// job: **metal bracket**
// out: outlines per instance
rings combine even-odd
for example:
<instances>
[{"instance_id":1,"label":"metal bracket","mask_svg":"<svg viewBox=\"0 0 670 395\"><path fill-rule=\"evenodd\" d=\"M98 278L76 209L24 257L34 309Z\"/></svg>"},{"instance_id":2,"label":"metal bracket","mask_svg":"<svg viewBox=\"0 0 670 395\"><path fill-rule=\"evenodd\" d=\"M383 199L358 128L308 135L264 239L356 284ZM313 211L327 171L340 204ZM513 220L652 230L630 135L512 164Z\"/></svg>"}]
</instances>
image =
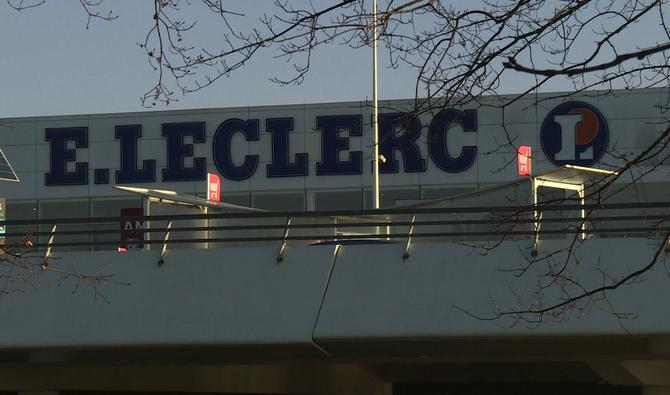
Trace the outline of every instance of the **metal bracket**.
<instances>
[{"instance_id":1,"label":"metal bracket","mask_svg":"<svg viewBox=\"0 0 670 395\"><path fill-rule=\"evenodd\" d=\"M408 238L406 243L405 250L403 256L403 260L407 260L408 259L410 255L409 253L412 241L412 236L414 228L415 218L416 220L416 215L412 215L412 217L410 227L408 233Z\"/></svg>"},{"instance_id":2,"label":"metal bracket","mask_svg":"<svg viewBox=\"0 0 670 395\"><path fill-rule=\"evenodd\" d=\"M55 238L55 233L57 229L57 225L55 223L52 227L50 234L51 233L49 240L47 244L47 250L45 254L43 262L41 266L42 270L46 270L48 267L48 260L51 256L53 251L53 245Z\"/></svg>"},{"instance_id":3,"label":"metal bracket","mask_svg":"<svg viewBox=\"0 0 670 395\"><path fill-rule=\"evenodd\" d=\"M538 189L541 187L547 187L565 190L571 190L576 192L579 198L581 208L580 213L581 222L580 227L580 232L578 236L580 240L584 240L588 238L586 222L585 197L585 188L584 184L579 184L547 180L540 178L534 178L531 180L532 188L534 227L535 234L533 246L531 254L534 258L538 255L539 239L539 234L541 226L542 215L543 213L538 211Z\"/></svg>"},{"instance_id":4,"label":"metal bracket","mask_svg":"<svg viewBox=\"0 0 670 395\"><path fill-rule=\"evenodd\" d=\"M582 208L580 211L580 215L582 222L580 225L581 231L580 236L581 240L585 240L590 236L587 232L586 219L586 210L584 209L585 205L585 188L583 183L577 191L580 200L580 204Z\"/></svg>"},{"instance_id":5,"label":"metal bracket","mask_svg":"<svg viewBox=\"0 0 670 395\"><path fill-rule=\"evenodd\" d=\"M167 251L167 243L169 239L170 233L172 226L172 221L169 221L169 222L166 229L166 233L164 237L163 243L160 255L158 262L158 266L163 265L164 261L164 257Z\"/></svg>"},{"instance_id":6,"label":"metal bracket","mask_svg":"<svg viewBox=\"0 0 670 395\"><path fill-rule=\"evenodd\" d=\"M543 212L539 212L539 214L536 210L534 213L535 224L534 222L534 232L535 232L533 245L531 253L532 257L537 257L539 249L539 240L541 225L542 218L543 216Z\"/></svg>"},{"instance_id":7,"label":"metal bracket","mask_svg":"<svg viewBox=\"0 0 670 395\"><path fill-rule=\"evenodd\" d=\"M285 250L287 243L287 239L292 221L292 217L288 217L286 223L284 230L284 232L279 250L278 255L276 259L276 263L278 264L283 261L283 254Z\"/></svg>"}]
</instances>

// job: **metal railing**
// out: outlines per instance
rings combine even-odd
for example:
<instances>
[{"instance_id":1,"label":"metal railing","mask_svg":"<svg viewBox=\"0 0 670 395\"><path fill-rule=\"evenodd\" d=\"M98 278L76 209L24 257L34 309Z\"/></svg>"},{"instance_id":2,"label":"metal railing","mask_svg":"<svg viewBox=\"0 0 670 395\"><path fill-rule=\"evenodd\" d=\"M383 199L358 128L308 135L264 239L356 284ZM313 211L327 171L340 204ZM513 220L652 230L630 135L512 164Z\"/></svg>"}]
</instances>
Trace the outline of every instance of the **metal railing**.
<instances>
[{"instance_id":1,"label":"metal railing","mask_svg":"<svg viewBox=\"0 0 670 395\"><path fill-rule=\"evenodd\" d=\"M588 237L628 237L632 236L659 237L670 231L670 202L649 202L645 203L616 203L600 205L586 205L572 204L527 206L402 208L366 210L303 212L223 213L118 217L68 218L0 221L7 229L6 244L30 239L31 248L44 250L51 245L61 250L76 249L116 249L121 244L122 224L130 220L143 222L145 227L131 231L143 235L142 245L146 248L170 245L183 248L211 248L229 245L279 242L283 248L288 243L316 244L326 242L342 242L354 240L369 242L402 242L407 243L425 241L499 241L503 239L521 239L570 237L579 233L583 221L579 214L584 208L588 214L586 220ZM537 221L533 216L534 212L543 212L540 230L536 232Z\"/></svg>"}]
</instances>

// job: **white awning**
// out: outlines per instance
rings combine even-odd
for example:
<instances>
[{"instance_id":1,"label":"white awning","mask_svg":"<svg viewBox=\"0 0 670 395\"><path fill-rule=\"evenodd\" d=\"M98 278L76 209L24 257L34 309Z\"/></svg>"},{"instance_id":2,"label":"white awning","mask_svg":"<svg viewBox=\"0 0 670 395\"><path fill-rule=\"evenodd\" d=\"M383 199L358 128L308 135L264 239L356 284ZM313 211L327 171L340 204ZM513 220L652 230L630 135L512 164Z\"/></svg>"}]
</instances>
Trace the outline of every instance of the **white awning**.
<instances>
[{"instance_id":1,"label":"white awning","mask_svg":"<svg viewBox=\"0 0 670 395\"><path fill-rule=\"evenodd\" d=\"M115 185L114 188L120 190L167 203L180 204L192 206L212 208L222 210L244 212L268 212L266 210L222 202L213 202L203 198L191 195L183 194L174 191L137 187L121 186Z\"/></svg>"},{"instance_id":2,"label":"white awning","mask_svg":"<svg viewBox=\"0 0 670 395\"><path fill-rule=\"evenodd\" d=\"M20 182L20 181L16 173L4 154L0 148L0 181Z\"/></svg>"},{"instance_id":3,"label":"white awning","mask_svg":"<svg viewBox=\"0 0 670 395\"><path fill-rule=\"evenodd\" d=\"M572 165L565 165L552 170L532 177L535 179L540 179L548 181L583 185L587 187L594 184L607 177L617 175L616 171L605 170L601 169Z\"/></svg>"},{"instance_id":4,"label":"white awning","mask_svg":"<svg viewBox=\"0 0 670 395\"><path fill-rule=\"evenodd\" d=\"M496 192L503 191L507 188L513 188L527 183L534 184L530 182L532 181L537 184L565 184L569 186L578 185L586 188L597 183L606 178L617 174L617 172L608 170L572 165L565 165L537 175L532 175L528 177L521 177L517 180L512 182L500 184L470 192L424 200L406 201L402 204L395 206L404 208L421 207L427 207L438 205L452 204L457 202L466 201L472 206L483 205L481 201L486 201L486 197ZM532 186L529 186L528 192L532 194Z\"/></svg>"}]
</instances>

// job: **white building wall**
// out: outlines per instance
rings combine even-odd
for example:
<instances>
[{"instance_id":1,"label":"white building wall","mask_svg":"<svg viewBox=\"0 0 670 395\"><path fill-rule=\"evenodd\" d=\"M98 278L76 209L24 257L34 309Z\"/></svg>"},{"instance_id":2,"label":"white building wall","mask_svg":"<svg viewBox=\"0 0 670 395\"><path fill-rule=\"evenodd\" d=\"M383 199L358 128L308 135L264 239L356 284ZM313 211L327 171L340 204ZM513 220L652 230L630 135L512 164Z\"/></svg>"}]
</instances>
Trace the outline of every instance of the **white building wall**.
<instances>
[{"instance_id":1,"label":"white building wall","mask_svg":"<svg viewBox=\"0 0 670 395\"><path fill-rule=\"evenodd\" d=\"M351 188L372 188L370 107L364 102L305 105L109 114L7 119L0 124L0 144L22 180L21 184L0 184L0 194L10 199L88 198L123 195L113 189L115 171L119 169L120 153L119 141L113 137L115 125L142 124L142 135L138 147L138 159L156 159L156 183L143 183L149 187L170 189L186 193L204 193L206 186L201 181L161 182L161 171L166 165L166 138L161 136L161 124L175 122L206 122L206 140L205 144L194 144L194 156L207 158L207 171L216 171L212 157L212 142L217 126L228 118L259 119L260 141L247 142L238 133L234 139L233 159L241 161L245 154L260 154L260 161L254 176L242 181L224 180L223 193L246 193L264 191L303 191ZM382 174L382 186L387 187L446 185L460 186L504 182L517 178L515 166L509 165L515 157L514 147L501 145L506 139L502 120L515 145L531 145L536 155L534 162L535 170L541 172L554 168L542 152L539 135L543 120L550 110L561 102L578 100L590 103L602 112L610 128L609 151L597 166L604 167L623 163L619 155L632 155L648 144L667 126L660 109L666 94L661 88L635 91L618 91L604 96L593 92L564 98L549 98L558 94L546 94L524 98L503 109L488 105L497 101L492 99L468 106L478 110L478 129L476 133L464 133L459 126L454 126L447 135L452 154L457 154L461 145L470 144L478 146L477 162L467 170L457 173L447 173L437 168L429 156L427 146L427 126L432 118L430 114L421 115L423 129L418 144L427 165L426 172L403 173L401 155L397 155L401 166L399 174ZM361 114L364 122L363 136L349 138L350 151L363 150L363 172L359 175L335 176L316 176L315 166L321 158L321 135L315 127L316 116ZM90 163L88 185L62 186L45 186L44 176L50 169L50 144L44 139L45 129L57 127L89 127L89 147L77 149L77 161ZM289 158L293 158L295 154L305 152L309 155L308 176L271 178L266 177L266 166L271 160L270 134L265 131L265 120L272 117L293 117L295 129L291 133ZM97 186L93 181L93 171L100 168L109 168L110 184ZM407 108L412 101L394 101L385 104L395 108ZM348 152L339 152L343 160Z\"/></svg>"},{"instance_id":2,"label":"white building wall","mask_svg":"<svg viewBox=\"0 0 670 395\"><path fill-rule=\"evenodd\" d=\"M529 250L531 241L507 241L487 255L478 254L470 247L453 243L421 243L414 245L409 260L402 260L403 244L343 245L334 261L334 246L289 246L281 263L276 265L278 246L234 247L204 250L168 250L163 266L157 264L158 251L57 253L51 263L87 274L113 274L113 280L131 285L77 283L46 272L36 275L29 284L13 284L29 291L4 296L0 308L3 329L0 333L0 350L53 347L166 346L283 346L320 352L314 344L336 355L340 342L401 342L423 339L502 338L639 335L646 336L670 334L670 317L663 301L670 297L664 266L667 257L662 255L657 267L634 283L607 294L608 302L598 297L589 301L589 310L573 309L561 320L545 319L535 326L515 321L514 316L490 320L480 319L494 316L498 309L517 309L519 300L526 304L536 300L538 273L544 273L546 260L535 264L534 269L519 278L506 270L526 263L521 252ZM615 278L649 262L656 246L646 238L591 239L576 250L574 259L580 259L579 273L573 275L587 288L603 283L598 264ZM542 252L555 252L567 246L571 240L543 240ZM549 292L543 296L545 305L557 300L558 294ZM615 313L634 312L635 319L620 319ZM561 253L551 258L560 262Z\"/></svg>"}]
</instances>

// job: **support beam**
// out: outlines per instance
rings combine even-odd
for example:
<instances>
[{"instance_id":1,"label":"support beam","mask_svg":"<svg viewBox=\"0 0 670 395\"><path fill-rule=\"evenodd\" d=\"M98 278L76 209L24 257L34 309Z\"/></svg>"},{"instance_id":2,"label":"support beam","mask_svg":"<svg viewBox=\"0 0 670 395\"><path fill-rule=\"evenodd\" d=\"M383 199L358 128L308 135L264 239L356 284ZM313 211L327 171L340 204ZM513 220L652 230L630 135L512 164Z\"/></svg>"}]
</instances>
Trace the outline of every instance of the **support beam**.
<instances>
[{"instance_id":1,"label":"support beam","mask_svg":"<svg viewBox=\"0 0 670 395\"><path fill-rule=\"evenodd\" d=\"M403 260L407 260L408 259L410 255L410 251L412 240L412 236L414 229L414 224L416 219L416 215L412 215L410 228L409 228L407 241L406 244L403 256Z\"/></svg>"},{"instance_id":2,"label":"support beam","mask_svg":"<svg viewBox=\"0 0 670 395\"><path fill-rule=\"evenodd\" d=\"M288 216L286 223L282 239L276 260L277 265L278 264L282 262L284 258L283 257L284 252L287 244L287 238L289 234L290 228L292 222L292 218Z\"/></svg>"},{"instance_id":3,"label":"support beam","mask_svg":"<svg viewBox=\"0 0 670 395\"><path fill-rule=\"evenodd\" d=\"M54 243L55 239L55 234L57 229L57 225L55 223L51 229L51 233L50 237L48 241L48 246L45 254L43 263L42 264L42 268L45 269L48 267L48 260L51 256L53 252Z\"/></svg>"},{"instance_id":4,"label":"support beam","mask_svg":"<svg viewBox=\"0 0 670 395\"><path fill-rule=\"evenodd\" d=\"M161 391L177 393L209 392L228 393L300 394L367 395L390 395L390 386L363 366L350 364L297 363L268 365L194 366L168 367L73 367L3 368L0 372L0 391L19 391L19 394L58 395L55 390L46 391L41 388L60 389L71 391L113 391L128 392Z\"/></svg>"},{"instance_id":5,"label":"support beam","mask_svg":"<svg viewBox=\"0 0 670 395\"><path fill-rule=\"evenodd\" d=\"M662 391L658 393L663 393L661 388L670 388L670 360L627 360L622 362L622 365L645 386L653 388L649 391ZM664 393L670 395L669 391Z\"/></svg>"},{"instance_id":6,"label":"support beam","mask_svg":"<svg viewBox=\"0 0 670 395\"><path fill-rule=\"evenodd\" d=\"M169 221L166 232L164 238L162 247L158 263L159 266L163 264L164 262L164 257L167 251L167 246L172 226L172 221Z\"/></svg>"},{"instance_id":7,"label":"support beam","mask_svg":"<svg viewBox=\"0 0 670 395\"><path fill-rule=\"evenodd\" d=\"M642 388L642 395L670 395L670 386L647 386Z\"/></svg>"},{"instance_id":8,"label":"support beam","mask_svg":"<svg viewBox=\"0 0 670 395\"><path fill-rule=\"evenodd\" d=\"M638 386L642 385L641 381L627 369L622 365L621 361L615 360L595 360L587 362L587 365L607 383L612 385L625 386Z\"/></svg>"}]
</instances>

